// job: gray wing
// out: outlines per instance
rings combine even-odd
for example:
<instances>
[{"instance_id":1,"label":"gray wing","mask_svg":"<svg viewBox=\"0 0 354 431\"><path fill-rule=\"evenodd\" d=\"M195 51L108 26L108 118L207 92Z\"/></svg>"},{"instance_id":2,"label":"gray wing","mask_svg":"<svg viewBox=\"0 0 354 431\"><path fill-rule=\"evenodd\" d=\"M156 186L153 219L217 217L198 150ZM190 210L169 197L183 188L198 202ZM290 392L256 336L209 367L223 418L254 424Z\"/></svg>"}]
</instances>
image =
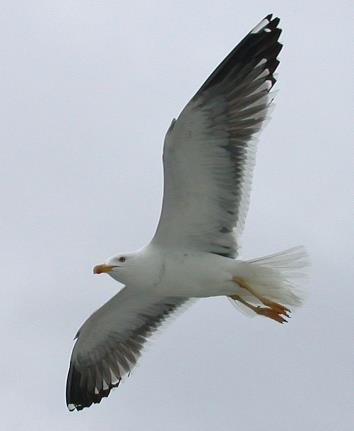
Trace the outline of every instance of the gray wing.
<instances>
[{"instance_id":1,"label":"gray wing","mask_svg":"<svg viewBox=\"0 0 354 431\"><path fill-rule=\"evenodd\" d=\"M69 410L80 410L94 403L99 403L103 397L107 397L112 389L118 386L123 376L129 373L136 363L141 354L143 346L147 339L169 315L187 300L183 298L163 298L142 293L131 292L128 288L125 288L116 295L93 314L83 325L77 335L77 340L72 353L67 381L66 394L66 400Z\"/></svg>"},{"instance_id":2,"label":"gray wing","mask_svg":"<svg viewBox=\"0 0 354 431\"><path fill-rule=\"evenodd\" d=\"M254 28L225 59L213 73L183 110L178 119L173 121L166 135L164 147L164 194L161 216L153 241L159 245L195 249L230 257L235 257L238 248L237 237L243 227L248 207L250 188L255 152L255 138L265 119L271 99L269 92L275 82L274 73L279 63L277 58L282 46L278 41L281 31L278 27L279 19L269 15Z\"/></svg>"}]
</instances>

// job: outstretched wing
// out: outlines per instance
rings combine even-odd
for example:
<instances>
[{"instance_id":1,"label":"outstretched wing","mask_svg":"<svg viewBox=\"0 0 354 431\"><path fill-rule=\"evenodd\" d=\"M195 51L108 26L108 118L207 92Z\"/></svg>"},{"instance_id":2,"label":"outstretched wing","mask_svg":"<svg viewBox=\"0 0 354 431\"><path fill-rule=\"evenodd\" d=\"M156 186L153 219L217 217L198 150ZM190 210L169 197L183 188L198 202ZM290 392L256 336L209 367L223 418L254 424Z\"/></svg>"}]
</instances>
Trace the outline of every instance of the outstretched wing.
<instances>
[{"instance_id":1,"label":"outstretched wing","mask_svg":"<svg viewBox=\"0 0 354 431\"><path fill-rule=\"evenodd\" d=\"M237 46L217 68L183 110L178 119L173 121L166 135L164 147L164 193L162 210L158 227L153 241L164 246L173 245L233 257L237 254L237 236L242 230L248 206L251 178L255 153L255 136L263 124L271 99L269 92L275 82L274 72L279 64L277 58L282 46L278 41L281 31L278 27L279 19L269 15L260 22Z\"/></svg>"},{"instance_id":2,"label":"outstretched wing","mask_svg":"<svg viewBox=\"0 0 354 431\"><path fill-rule=\"evenodd\" d=\"M125 288L116 295L93 314L83 325L77 335L77 340L72 353L67 381L66 399L69 410L80 410L94 403L99 403L103 397L107 397L112 389L118 386L123 376L131 371L141 354L143 346L147 339L167 317L187 300L180 298L163 298L148 294L131 292L129 288Z\"/></svg>"}]
</instances>

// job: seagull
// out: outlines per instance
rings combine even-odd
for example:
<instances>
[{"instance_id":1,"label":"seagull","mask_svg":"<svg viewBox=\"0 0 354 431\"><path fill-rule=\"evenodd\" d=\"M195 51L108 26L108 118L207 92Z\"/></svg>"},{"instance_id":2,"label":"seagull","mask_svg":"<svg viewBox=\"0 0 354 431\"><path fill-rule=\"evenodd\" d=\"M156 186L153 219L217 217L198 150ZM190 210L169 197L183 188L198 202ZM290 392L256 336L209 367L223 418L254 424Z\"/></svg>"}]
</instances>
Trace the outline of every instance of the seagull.
<instances>
[{"instance_id":1,"label":"seagull","mask_svg":"<svg viewBox=\"0 0 354 431\"><path fill-rule=\"evenodd\" d=\"M275 71L279 64L278 55L282 47L278 40L281 33L278 18L268 15L258 23L213 72L169 127L165 136L163 154L164 176L164 191L161 215L155 235L146 247L136 252L115 255L93 269L94 274L106 273L124 286L117 294L89 317L78 331L70 362L66 391L66 402L69 410L81 410L101 401L129 374L139 358L149 336L178 309L194 298L225 296L245 313L266 317L280 323L286 322L290 314L290 307L300 306L302 299L293 280L306 265L306 252L301 246L268 256L246 261L238 259L240 246L239 240L248 208L252 171L254 166L257 136L267 116L273 97L271 90L276 82Z\"/></svg>"}]
</instances>

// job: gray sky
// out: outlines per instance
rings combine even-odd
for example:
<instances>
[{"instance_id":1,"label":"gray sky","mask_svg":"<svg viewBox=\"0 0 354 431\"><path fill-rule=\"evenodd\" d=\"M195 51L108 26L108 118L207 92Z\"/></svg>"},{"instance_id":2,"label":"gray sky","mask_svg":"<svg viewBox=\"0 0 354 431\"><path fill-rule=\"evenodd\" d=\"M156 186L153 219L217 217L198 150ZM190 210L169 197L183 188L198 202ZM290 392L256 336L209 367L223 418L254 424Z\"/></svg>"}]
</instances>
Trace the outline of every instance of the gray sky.
<instances>
[{"instance_id":1,"label":"gray sky","mask_svg":"<svg viewBox=\"0 0 354 431\"><path fill-rule=\"evenodd\" d=\"M276 0L240 2L230 1L96 1L90 0L16 1L2 0L0 17L1 203L0 224L2 356L1 422L5 429L47 431L77 430L172 431L244 431L277 430L346 431L352 429L352 387L353 269L350 240L352 164L351 104L349 98L352 82L349 44L351 27L349 2ZM307 302L286 327L262 318L249 319L236 311L224 298L201 300L168 326L152 344L132 376L104 402L78 414L67 412L64 400L65 381L74 333L89 314L117 291L118 285L107 276L93 277L91 267L114 253L137 249L149 241L157 224L162 192L161 150L164 134L169 124L220 61L259 20L272 11L282 19L284 48L280 60L277 102L272 120L263 132L260 141L250 209L243 238L243 257L254 257L303 243L308 247L313 263Z\"/></svg>"}]
</instances>

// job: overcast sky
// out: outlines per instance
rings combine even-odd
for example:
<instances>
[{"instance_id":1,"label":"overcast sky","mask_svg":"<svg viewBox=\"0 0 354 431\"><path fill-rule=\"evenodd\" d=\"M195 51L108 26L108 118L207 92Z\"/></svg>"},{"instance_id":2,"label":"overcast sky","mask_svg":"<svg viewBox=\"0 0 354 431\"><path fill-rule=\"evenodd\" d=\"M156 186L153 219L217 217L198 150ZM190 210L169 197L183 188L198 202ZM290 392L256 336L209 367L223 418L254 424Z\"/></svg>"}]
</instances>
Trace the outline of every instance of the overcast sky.
<instances>
[{"instance_id":1,"label":"overcast sky","mask_svg":"<svg viewBox=\"0 0 354 431\"><path fill-rule=\"evenodd\" d=\"M1 382L1 421L3 429L33 431L93 430L152 431L299 431L345 431L353 429L352 400L353 378L353 278L351 189L353 184L351 115L352 69L349 42L352 38L350 1L229 1L45 0L19 1L1 0L0 16L1 206L0 219L1 287L0 318L2 325ZM104 402L78 413L68 413L64 399L65 383L73 337L84 319L117 291L120 286L107 276L92 276L92 266L118 251L131 251L146 244L153 234L159 216L162 191L161 153L163 137L170 122L221 60L258 21L271 11L281 18L283 50L280 59L278 93L272 119L261 135L248 220L243 238L242 256L251 258L303 243L309 250L313 262L307 302L286 327L264 318L249 319L236 311L224 298L201 300L176 319L153 341L134 373Z\"/></svg>"}]
</instances>

